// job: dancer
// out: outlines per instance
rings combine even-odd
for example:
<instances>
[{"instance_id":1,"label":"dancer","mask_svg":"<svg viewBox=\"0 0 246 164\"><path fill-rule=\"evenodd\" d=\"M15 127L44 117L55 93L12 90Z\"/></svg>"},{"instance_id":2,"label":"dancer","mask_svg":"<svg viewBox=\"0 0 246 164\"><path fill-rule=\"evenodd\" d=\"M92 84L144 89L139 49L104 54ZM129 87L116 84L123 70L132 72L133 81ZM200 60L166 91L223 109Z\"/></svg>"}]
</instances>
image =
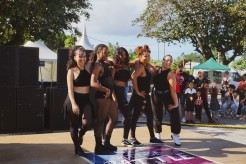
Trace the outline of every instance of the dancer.
<instances>
[{"instance_id":1,"label":"dancer","mask_svg":"<svg viewBox=\"0 0 246 164\"><path fill-rule=\"evenodd\" d=\"M91 78L91 86L97 91L95 96L96 102L96 121L94 130L95 134L95 138L96 142L95 151L96 154L107 154L111 152L109 151L116 151L117 147L110 144L110 141L112 133L114 127L117 122L118 113L117 112L117 100L114 93L113 88L113 80L112 76L111 71L109 68L109 64L106 61L108 57L109 51L107 46L103 44L99 44L91 54L91 58L89 59L93 62L94 67ZM103 146L102 144L102 131L103 125L107 116L108 116L109 120L106 126L105 133L105 141Z\"/></svg>"},{"instance_id":2,"label":"dancer","mask_svg":"<svg viewBox=\"0 0 246 164\"><path fill-rule=\"evenodd\" d=\"M153 123L153 112L151 106L150 98L149 91L150 93L150 88L151 74L148 68L150 59L150 50L147 44L143 46L138 46L135 50L136 53L139 57L139 65L136 69L134 73L132 75L132 81L134 89L130 102L130 103L134 109L133 111L133 115L131 127L131 142L134 146L138 146L142 144L136 139L136 135L135 135L137 120L138 120L141 113L145 113L147 120L147 126L149 131L150 137L150 143L152 144L159 143L163 143L163 142L159 140L154 136Z\"/></svg>"},{"instance_id":3,"label":"dancer","mask_svg":"<svg viewBox=\"0 0 246 164\"><path fill-rule=\"evenodd\" d=\"M86 131L91 129L93 125L93 109L91 104L89 100L89 90L91 74L91 63L89 62L86 63L86 54L84 49L82 46L76 47L76 46L70 49L69 55L69 59L67 63L67 77L68 95L64 103L63 108L65 116L67 115L70 121L70 134L74 144L75 150L75 154L82 156L86 155L80 146L82 143L82 138ZM82 126L79 132L78 133L78 129L81 124Z\"/></svg>"},{"instance_id":4,"label":"dancer","mask_svg":"<svg viewBox=\"0 0 246 164\"><path fill-rule=\"evenodd\" d=\"M162 131L162 127L161 122L162 124L163 108L163 104L169 113L170 117L171 131L173 133L171 136L173 139L176 146L181 146L179 135L181 131L181 126L179 113L178 104L178 100L176 92L176 78L174 74L170 69L172 65L172 55L168 55L163 58L162 64L162 68L161 69L157 71L157 75L153 78L154 87L152 89L151 99L152 101L152 105L154 116L154 126L156 134L158 138L162 137L160 135Z\"/></svg>"},{"instance_id":5,"label":"dancer","mask_svg":"<svg viewBox=\"0 0 246 164\"><path fill-rule=\"evenodd\" d=\"M122 47L120 47L116 49L113 59L114 57L114 68L112 71L112 75L114 79L114 89L115 93L118 103L118 107L121 112L122 113L124 118L123 123L124 127L123 136L122 142L121 140L122 145L130 147L133 146L128 139L128 135L130 130L132 115L131 110L128 103L127 98L125 95L125 88L128 84L129 79L130 81L131 75L129 65L129 57L128 53L126 49Z\"/></svg>"}]
</instances>

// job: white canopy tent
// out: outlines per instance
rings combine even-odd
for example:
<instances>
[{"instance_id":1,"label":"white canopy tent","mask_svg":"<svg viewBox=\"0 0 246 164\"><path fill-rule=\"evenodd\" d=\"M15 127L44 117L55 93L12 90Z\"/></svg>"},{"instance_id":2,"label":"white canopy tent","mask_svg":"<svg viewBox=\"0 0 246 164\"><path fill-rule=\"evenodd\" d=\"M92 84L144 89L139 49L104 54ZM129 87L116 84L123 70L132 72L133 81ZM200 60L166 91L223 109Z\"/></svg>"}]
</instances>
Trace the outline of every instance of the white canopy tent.
<instances>
[{"instance_id":1,"label":"white canopy tent","mask_svg":"<svg viewBox=\"0 0 246 164\"><path fill-rule=\"evenodd\" d=\"M83 46L85 50L94 50L94 48L89 41L86 31L86 27L84 25L84 28L82 38L78 39L78 42L77 40L76 45L78 45Z\"/></svg>"},{"instance_id":2,"label":"white canopy tent","mask_svg":"<svg viewBox=\"0 0 246 164\"><path fill-rule=\"evenodd\" d=\"M39 40L34 42L29 41L24 44L25 47L38 47L39 49L39 58L40 62L39 71L39 81L42 82L56 82L57 80L57 54L48 48L42 41Z\"/></svg>"}]
</instances>

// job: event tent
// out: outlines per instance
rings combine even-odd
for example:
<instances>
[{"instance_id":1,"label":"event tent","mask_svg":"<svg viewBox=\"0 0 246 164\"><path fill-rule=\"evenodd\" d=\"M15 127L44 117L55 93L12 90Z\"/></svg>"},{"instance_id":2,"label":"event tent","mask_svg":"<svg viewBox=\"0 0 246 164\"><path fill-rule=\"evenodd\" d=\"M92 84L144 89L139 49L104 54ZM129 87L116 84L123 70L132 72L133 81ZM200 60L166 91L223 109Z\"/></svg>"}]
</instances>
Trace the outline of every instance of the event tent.
<instances>
[{"instance_id":1,"label":"event tent","mask_svg":"<svg viewBox=\"0 0 246 164\"><path fill-rule=\"evenodd\" d=\"M39 69L39 81L42 82L56 82L57 76L57 54L48 48L42 41L39 40L34 42L29 41L24 44L25 47L35 47L39 48L39 58L40 62Z\"/></svg>"},{"instance_id":2,"label":"event tent","mask_svg":"<svg viewBox=\"0 0 246 164\"><path fill-rule=\"evenodd\" d=\"M210 59L205 62L193 67L193 69L197 69L208 70L214 70L216 71L221 70L223 71L230 70L230 68L221 64L220 64L214 60L215 59L211 57Z\"/></svg>"},{"instance_id":3,"label":"event tent","mask_svg":"<svg viewBox=\"0 0 246 164\"><path fill-rule=\"evenodd\" d=\"M220 64L214 60L215 59L211 57L210 59L205 62L193 67L194 71L193 72L193 76L197 76L199 71L203 71L205 76L206 77L213 83L220 84L222 79L222 72L225 71L229 71L230 69L230 68L221 64Z\"/></svg>"},{"instance_id":4,"label":"event tent","mask_svg":"<svg viewBox=\"0 0 246 164\"><path fill-rule=\"evenodd\" d=\"M89 50L90 51L94 50L94 49L90 42L89 41L86 31L86 27L84 25L84 28L82 38L79 39L76 43L76 45L80 45L84 47L85 50Z\"/></svg>"}]
</instances>

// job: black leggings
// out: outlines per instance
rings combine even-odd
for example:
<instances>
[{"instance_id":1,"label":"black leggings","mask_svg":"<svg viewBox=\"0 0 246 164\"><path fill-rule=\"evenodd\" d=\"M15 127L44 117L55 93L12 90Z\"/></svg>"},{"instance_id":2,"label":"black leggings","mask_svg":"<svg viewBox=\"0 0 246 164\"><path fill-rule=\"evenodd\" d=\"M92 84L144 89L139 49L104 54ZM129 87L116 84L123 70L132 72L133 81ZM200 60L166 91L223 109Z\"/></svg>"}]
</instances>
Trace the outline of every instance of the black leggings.
<instances>
[{"instance_id":1,"label":"black leggings","mask_svg":"<svg viewBox=\"0 0 246 164\"><path fill-rule=\"evenodd\" d=\"M171 99L170 94L168 95L170 96L166 96L162 94L158 94L152 89L151 97L153 113L154 115L154 124L155 132L157 133L161 133L162 131L162 126L163 108L163 104L166 110L167 109L168 112L170 116L170 118L171 132L175 134L179 134L181 130L181 125L180 120L179 111L178 107L171 110L168 110L168 105L169 105L171 101L167 99Z\"/></svg>"},{"instance_id":2,"label":"black leggings","mask_svg":"<svg viewBox=\"0 0 246 164\"><path fill-rule=\"evenodd\" d=\"M71 102L68 95L65 101L64 105L66 109L66 113L70 121L70 134L73 141L74 145L78 145L79 144L78 137L78 128L81 128L80 135L81 136L82 136L89 130L93 127L94 123L94 112L89 100L89 94L82 94L74 92L74 95L75 101L79 107L80 111L80 114L78 115L74 114L72 110L72 107Z\"/></svg>"},{"instance_id":3,"label":"black leggings","mask_svg":"<svg viewBox=\"0 0 246 164\"><path fill-rule=\"evenodd\" d=\"M150 97L149 95L145 95L145 98L142 97L136 94L134 90L130 102L130 106L135 109L133 111L133 116L131 126L131 137L133 138L137 138L135 137L136 125L138 120L141 113L141 112L145 113L147 120L147 126L149 131L150 137L151 138L155 137L154 136L153 123L153 112L151 106Z\"/></svg>"},{"instance_id":4,"label":"black leggings","mask_svg":"<svg viewBox=\"0 0 246 164\"><path fill-rule=\"evenodd\" d=\"M128 135L130 130L132 118L132 114L131 111L132 111L125 96L125 89L124 87L116 86L114 88L115 93L118 103L118 107L124 117L123 123L124 127L123 138L126 139L128 138Z\"/></svg>"}]
</instances>

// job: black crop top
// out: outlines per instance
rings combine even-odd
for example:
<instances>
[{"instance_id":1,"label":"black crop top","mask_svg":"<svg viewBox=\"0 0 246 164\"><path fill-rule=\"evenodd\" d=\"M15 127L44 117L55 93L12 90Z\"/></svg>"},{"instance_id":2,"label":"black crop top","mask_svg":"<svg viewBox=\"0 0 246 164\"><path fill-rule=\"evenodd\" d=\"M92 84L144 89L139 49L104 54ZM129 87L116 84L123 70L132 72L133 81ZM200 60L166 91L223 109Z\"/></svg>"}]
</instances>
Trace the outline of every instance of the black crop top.
<instances>
[{"instance_id":1,"label":"black crop top","mask_svg":"<svg viewBox=\"0 0 246 164\"><path fill-rule=\"evenodd\" d=\"M139 76L137 79L137 83L139 91L146 91L144 92L148 95L150 90L151 76L151 74L147 68L145 67L146 76L144 77Z\"/></svg>"},{"instance_id":2,"label":"black crop top","mask_svg":"<svg viewBox=\"0 0 246 164\"><path fill-rule=\"evenodd\" d=\"M90 84L91 74L87 72L88 71L84 68L83 70L80 70L80 72L77 78L73 81L73 85L77 87L81 87L90 86Z\"/></svg>"},{"instance_id":3,"label":"black crop top","mask_svg":"<svg viewBox=\"0 0 246 164\"><path fill-rule=\"evenodd\" d=\"M120 69L116 71L114 76L114 80L122 81L127 83L130 78L131 74L130 75L130 70L124 69Z\"/></svg>"}]
</instances>

